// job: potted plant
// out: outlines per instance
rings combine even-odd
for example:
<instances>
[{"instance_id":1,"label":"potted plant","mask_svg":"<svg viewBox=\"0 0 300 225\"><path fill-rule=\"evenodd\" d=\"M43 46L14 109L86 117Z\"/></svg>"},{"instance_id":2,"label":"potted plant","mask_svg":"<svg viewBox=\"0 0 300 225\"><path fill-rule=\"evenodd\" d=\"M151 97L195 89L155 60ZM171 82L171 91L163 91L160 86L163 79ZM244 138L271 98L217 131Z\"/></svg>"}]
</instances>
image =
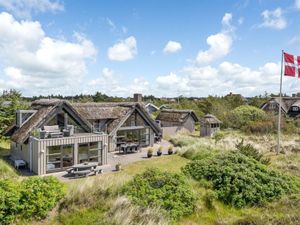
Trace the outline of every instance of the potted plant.
<instances>
[{"instance_id":1,"label":"potted plant","mask_svg":"<svg viewBox=\"0 0 300 225\"><path fill-rule=\"evenodd\" d=\"M161 156L162 154L162 148L163 150L162 146L160 146L157 151L157 156Z\"/></svg>"},{"instance_id":2,"label":"potted plant","mask_svg":"<svg viewBox=\"0 0 300 225\"><path fill-rule=\"evenodd\" d=\"M121 169L121 163L117 163L115 167L116 171L120 171Z\"/></svg>"},{"instance_id":3,"label":"potted plant","mask_svg":"<svg viewBox=\"0 0 300 225\"><path fill-rule=\"evenodd\" d=\"M150 158L152 157L153 153L153 149L151 148L149 148L147 153L147 157Z\"/></svg>"},{"instance_id":4,"label":"potted plant","mask_svg":"<svg viewBox=\"0 0 300 225\"><path fill-rule=\"evenodd\" d=\"M168 153L169 155L173 154L173 146L172 145L168 147Z\"/></svg>"}]
</instances>

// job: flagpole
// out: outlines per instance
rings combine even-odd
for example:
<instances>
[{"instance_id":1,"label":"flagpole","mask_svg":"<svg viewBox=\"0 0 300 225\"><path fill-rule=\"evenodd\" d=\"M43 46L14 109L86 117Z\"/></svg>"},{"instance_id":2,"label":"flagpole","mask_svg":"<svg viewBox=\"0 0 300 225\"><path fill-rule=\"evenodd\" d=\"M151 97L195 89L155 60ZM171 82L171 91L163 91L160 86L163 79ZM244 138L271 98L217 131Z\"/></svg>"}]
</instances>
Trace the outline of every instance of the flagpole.
<instances>
[{"instance_id":1,"label":"flagpole","mask_svg":"<svg viewBox=\"0 0 300 225\"><path fill-rule=\"evenodd\" d=\"M284 51L282 50L281 66L280 79L280 85L279 100L279 104L278 121L278 129L277 146L277 154L279 154L280 150L280 144L281 128L281 114L282 98L282 85L283 69L283 59Z\"/></svg>"}]
</instances>

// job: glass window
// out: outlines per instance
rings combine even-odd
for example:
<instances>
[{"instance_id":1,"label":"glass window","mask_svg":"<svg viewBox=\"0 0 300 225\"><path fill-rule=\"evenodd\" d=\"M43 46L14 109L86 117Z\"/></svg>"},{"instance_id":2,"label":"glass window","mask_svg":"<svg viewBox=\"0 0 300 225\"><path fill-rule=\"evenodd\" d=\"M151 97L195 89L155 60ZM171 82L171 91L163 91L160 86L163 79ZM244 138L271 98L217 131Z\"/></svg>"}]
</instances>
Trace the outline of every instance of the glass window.
<instances>
[{"instance_id":1,"label":"glass window","mask_svg":"<svg viewBox=\"0 0 300 225\"><path fill-rule=\"evenodd\" d=\"M88 162L101 162L102 158L101 159L102 147L102 143L101 141L99 146L98 143L99 142L90 142L92 143L87 143L79 144L78 151L78 159L79 163Z\"/></svg>"},{"instance_id":2,"label":"glass window","mask_svg":"<svg viewBox=\"0 0 300 225\"><path fill-rule=\"evenodd\" d=\"M89 144L87 143L83 143L85 144L79 144L78 149L78 162L80 163L87 162L88 160L88 156Z\"/></svg>"},{"instance_id":3,"label":"glass window","mask_svg":"<svg viewBox=\"0 0 300 225\"><path fill-rule=\"evenodd\" d=\"M64 168L72 166L74 163L73 152L74 146L72 145L62 145L60 146L51 146L47 147L47 153L46 157L47 171L48 172L54 171L61 170Z\"/></svg>"}]
</instances>

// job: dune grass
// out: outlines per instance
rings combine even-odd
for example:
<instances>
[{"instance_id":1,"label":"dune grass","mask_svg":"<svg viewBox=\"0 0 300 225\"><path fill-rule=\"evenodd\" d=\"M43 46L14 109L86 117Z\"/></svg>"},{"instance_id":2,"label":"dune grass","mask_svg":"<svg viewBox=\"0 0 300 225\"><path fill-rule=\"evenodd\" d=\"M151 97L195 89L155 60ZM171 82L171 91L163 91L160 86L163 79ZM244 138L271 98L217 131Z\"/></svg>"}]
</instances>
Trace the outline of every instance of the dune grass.
<instances>
[{"instance_id":1,"label":"dune grass","mask_svg":"<svg viewBox=\"0 0 300 225\"><path fill-rule=\"evenodd\" d=\"M0 179L5 178L17 178L19 175L16 169L6 161L2 158L9 154L9 148L10 146L8 141L6 140L0 139Z\"/></svg>"},{"instance_id":2,"label":"dune grass","mask_svg":"<svg viewBox=\"0 0 300 225\"><path fill-rule=\"evenodd\" d=\"M278 155L274 152L273 148L276 143L276 137L272 135L248 136L242 133L233 131L226 131L224 138L216 144L213 139L182 135L173 137L174 141L181 142L181 147L177 147L179 154L165 157L155 157L151 159L137 162L124 166L122 171L113 173L104 174L97 176L74 180L66 182L68 190L67 195L58 207L50 215L48 219L37 224L76 224L74 225L92 224L125 224L141 224L145 225L164 224L170 224L167 215L161 214L161 210L156 208L143 209L131 203L121 192L122 186L131 179L136 174L144 172L148 168L157 168L161 170L179 173L182 167L188 163L190 160L180 156L185 150L193 148L196 152L202 149L218 151L226 151L235 147L235 144L243 138L245 142L253 144L267 157L271 157L271 162L270 166L295 175L300 176L298 168L300 168L300 152L291 151L299 147L299 138L296 136L283 136L283 146L285 150L285 154ZM250 207L239 209L228 206L215 199L212 200L213 207L209 208L206 204L205 199L210 190L205 184L190 180L194 191L198 197L196 210L193 214L178 221L178 224L187 225L194 224L213 225L220 224L225 225L248 224L255 224L259 225L268 224L300 224L299 207L300 209L300 194L296 194L292 196L286 196L279 200L260 207ZM33 225L38 223L32 222Z\"/></svg>"}]
</instances>

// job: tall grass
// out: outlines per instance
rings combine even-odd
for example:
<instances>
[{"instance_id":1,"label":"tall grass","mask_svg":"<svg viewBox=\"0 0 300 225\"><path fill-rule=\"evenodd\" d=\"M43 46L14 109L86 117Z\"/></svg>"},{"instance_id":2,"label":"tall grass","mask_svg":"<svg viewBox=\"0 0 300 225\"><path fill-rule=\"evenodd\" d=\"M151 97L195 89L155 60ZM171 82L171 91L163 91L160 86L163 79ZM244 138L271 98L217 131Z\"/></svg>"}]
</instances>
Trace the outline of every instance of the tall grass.
<instances>
[{"instance_id":1,"label":"tall grass","mask_svg":"<svg viewBox=\"0 0 300 225\"><path fill-rule=\"evenodd\" d=\"M164 216L162 209L153 207L151 208L142 208L138 206L133 205L126 197L122 196L121 196L116 199L112 205L112 206L108 213L108 217L111 218L113 224L132 225L130 224L149 225L165 225L169 224L169 223L165 214Z\"/></svg>"},{"instance_id":2,"label":"tall grass","mask_svg":"<svg viewBox=\"0 0 300 225\"><path fill-rule=\"evenodd\" d=\"M10 165L4 160L0 158L0 179L11 178L17 178L18 176L18 172Z\"/></svg>"}]
</instances>

